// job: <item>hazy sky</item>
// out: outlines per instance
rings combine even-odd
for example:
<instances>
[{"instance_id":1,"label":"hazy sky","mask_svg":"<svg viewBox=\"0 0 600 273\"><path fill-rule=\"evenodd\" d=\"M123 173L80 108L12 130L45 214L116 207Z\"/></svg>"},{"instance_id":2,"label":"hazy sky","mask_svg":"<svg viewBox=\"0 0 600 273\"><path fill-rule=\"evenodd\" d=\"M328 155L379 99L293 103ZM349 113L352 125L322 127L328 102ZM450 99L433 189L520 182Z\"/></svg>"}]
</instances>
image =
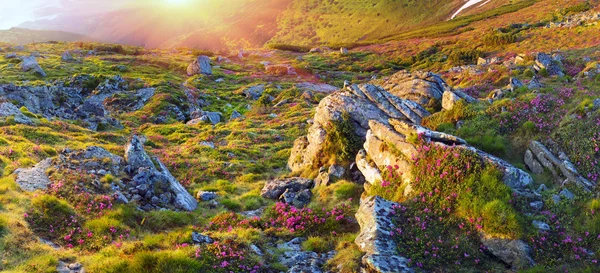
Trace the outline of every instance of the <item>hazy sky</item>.
<instances>
[{"instance_id":1,"label":"hazy sky","mask_svg":"<svg viewBox=\"0 0 600 273\"><path fill-rule=\"evenodd\" d=\"M61 14L83 15L96 13L114 9L134 2L138 2L138 0L0 0L0 29L5 29L16 26L27 21L52 17Z\"/></svg>"}]
</instances>

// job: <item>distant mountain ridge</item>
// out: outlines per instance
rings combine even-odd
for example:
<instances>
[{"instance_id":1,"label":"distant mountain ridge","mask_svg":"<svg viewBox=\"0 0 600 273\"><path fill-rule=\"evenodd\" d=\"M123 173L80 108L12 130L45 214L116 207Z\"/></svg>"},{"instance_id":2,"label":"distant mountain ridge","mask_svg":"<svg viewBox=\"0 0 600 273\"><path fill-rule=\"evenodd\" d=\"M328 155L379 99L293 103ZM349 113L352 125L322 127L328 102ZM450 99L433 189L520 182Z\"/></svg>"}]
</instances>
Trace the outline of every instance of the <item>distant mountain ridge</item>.
<instances>
[{"instance_id":1,"label":"distant mountain ridge","mask_svg":"<svg viewBox=\"0 0 600 273\"><path fill-rule=\"evenodd\" d=\"M62 31L44 30L35 30L20 28L12 28L7 30L0 30L0 42L15 44L25 44L38 42L57 41L65 41L69 42L85 40L90 40L90 38L84 35Z\"/></svg>"},{"instance_id":2,"label":"distant mountain ridge","mask_svg":"<svg viewBox=\"0 0 600 273\"><path fill-rule=\"evenodd\" d=\"M59 30L82 34L100 41L152 47L185 47L215 50L236 47L258 47L267 44L286 44L302 46L330 45L363 42L376 42L386 37L447 21L465 2L461 0L439 0L427 1L405 0L333 0L329 1L313 0L231 0L225 2L217 1L211 2L196 12L197 6L188 10L180 9L159 9L151 7L123 9L115 11L91 16L59 16L55 18L23 23L20 27L41 30ZM477 5L460 13L484 12L487 7L493 8L514 1L502 0L490 0L482 7Z\"/></svg>"}]
</instances>

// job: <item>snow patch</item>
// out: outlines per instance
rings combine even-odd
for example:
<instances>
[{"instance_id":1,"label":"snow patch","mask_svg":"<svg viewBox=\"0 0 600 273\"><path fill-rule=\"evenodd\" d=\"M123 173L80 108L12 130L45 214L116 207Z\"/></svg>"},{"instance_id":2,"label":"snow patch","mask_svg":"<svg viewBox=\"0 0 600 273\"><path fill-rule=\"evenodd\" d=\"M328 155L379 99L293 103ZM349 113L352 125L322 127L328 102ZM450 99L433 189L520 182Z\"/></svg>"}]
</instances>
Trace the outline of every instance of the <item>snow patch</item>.
<instances>
[{"instance_id":1,"label":"snow patch","mask_svg":"<svg viewBox=\"0 0 600 273\"><path fill-rule=\"evenodd\" d=\"M474 5L483 1L485 0L470 0L466 3L460 8L452 15L451 19L454 19L459 13L468 8ZM482 6L491 1L489 0L487 1L480 6Z\"/></svg>"}]
</instances>

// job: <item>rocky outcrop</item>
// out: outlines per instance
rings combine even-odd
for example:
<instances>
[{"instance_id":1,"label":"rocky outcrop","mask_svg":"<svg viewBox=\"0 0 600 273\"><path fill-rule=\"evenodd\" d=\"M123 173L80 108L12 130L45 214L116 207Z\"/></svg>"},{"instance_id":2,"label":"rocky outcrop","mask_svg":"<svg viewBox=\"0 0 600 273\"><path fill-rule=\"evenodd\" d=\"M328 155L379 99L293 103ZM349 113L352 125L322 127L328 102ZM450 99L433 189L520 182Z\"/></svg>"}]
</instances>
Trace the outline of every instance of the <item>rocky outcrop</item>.
<instances>
[{"instance_id":1,"label":"rocky outcrop","mask_svg":"<svg viewBox=\"0 0 600 273\"><path fill-rule=\"evenodd\" d=\"M391 94L380 87L369 84L351 85L345 90L340 90L324 98L317 107L313 125L309 129L308 136L299 138L295 142L287 166L294 172L309 168L321 168L313 164L323 150L328 132L331 128L331 122L342 120L342 116L347 113L357 135L364 140L369 127L369 120L377 120L384 123L390 118L405 120L419 124L423 118L429 115L428 111L418 104L409 100L405 100Z\"/></svg>"},{"instance_id":2,"label":"rocky outcrop","mask_svg":"<svg viewBox=\"0 0 600 273\"><path fill-rule=\"evenodd\" d=\"M190 211L196 210L197 202L191 194L182 186L157 157L150 158L144 150L142 141L138 136L134 135L127 146L125 153L128 166L128 172L134 174L133 183L134 188L130 189L130 193L133 195L133 199L139 199L146 202L145 209L154 209L161 205L167 205L172 204L178 209Z\"/></svg>"},{"instance_id":3,"label":"rocky outcrop","mask_svg":"<svg viewBox=\"0 0 600 273\"><path fill-rule=\"evenodd\" d=\"M547 140L548 147L540 142L536 141L532 141L529 145L525 155L524 161L527 166L533 173L540 174L547 170L552 174L555 180L558 185L563 185L567 183L574 183L588 190L592 190L596 185L579 174L574 165L563 151L559 148L557 144L550 140Z\"/></svg>"},{"instance_id":4,"label":"rocky outcrop","mask_svg":"<svg viewBox=\"0 0 600 273\"><path fill-rule=\"evenodd\" d=\"M22 190L33 192L31 191L42 190L47 189L51 182L46 172L52 165L52 159L48 158L40 162L33 167L28 169L17 169L14 173L17 175L16 182Z\"/></svg>"},{"instance_id":5,"label":"rocky outcrop","mask_svg":"<svg viewBox=\"0 0 600 273\"><path fill-rule=\"evenodd\" d=\"M409 136L415 136L419 135L425 142L437 145L446 146L451 146L458 149L463 149L475 152L486 162L495 166L503 173L503 181L516 192L526 191L527 186L532 183L532 178L525 172L515 167L503 160L476 149L470 146L463 140L457 137L444 133L432 131L421 126L404 121L391 119L386 123L380 122L376 120L369 121L370 129L367 134L366 141L364 145L365 152L358 155L357 162L359 167L365 176L371 178L378 178L381 174L374 174L376 169L381 170L389 166L399 166L398 171L403 174L402 178L407 185L406 191L410 191L410 184L413 180L410 174L414 165L413 159L417 152L417 146L409 140ZM379 182L367 179L370 184L378 183Z\"/></svg>"},{"instance_id":6,"label":"rocky outcrop","mask_svg":"<svg viewBox=\"0 0 600 273\"><path fill-rule=\"evenodd\" d=\"M110 193L119 201L123 203L136 202L141 210L170 209L193 211L197 208L197 202L175 178L158 158L148 156L143 147L143 139L134 135L125 149L125 158L116 155L100 147L92 146L82 150L73 150L65 149L53 162L54 167L57 172L80 172L88 174L92 181L85 186L88 192L105 194L106 188L100 185L100 180L107 175L112 175L113 179L109 186Z\"/></svg>"},{"instance_id":7,"label":"rocky outcrop","mask_svg":"<svg viewBox=\"0 0 600 273\"><path fill-rule=\"evenodd\" d=\"M362 201L356 214L356 218L361 228L361 230L355 241L361 251L366 252L362 259L365 272L392 273L406 273L415 272L408 266L409 260L399 255L397 246L391 233L395 226L392 222L392 217L395 213L394 208L397 204L386 200L377 196L373 196Z\"/></svg>"},{"instance_id":8,"label":"rocky outcrop","mask_svg":"<svg viewBox=\"0 0 600 273\"><path fill-rule=\"evenodd\" d=\"M407 71L400 71L392 76L381 84L384 89L390 93L402 99L414 101L424 107L434 107L441 104L442 97L444 92L451 89L439 75L429 72L416 72L410 73Z\"/></svg>"},{"instance_id":9,"label":"rocky outcrop","mask_svg":"<svg viewBox=\"0 0 600 273\"><path fill-rule=\"evenodd\" d=\"M288 204L294 205L296 207L303 207L310 202L313 193L309 190L314 186L314 181L309 179L294 177L296 178L278 179L266 182L261 192L261 197L275 200L279 200Z\"/></svg>"},{"instance_id":10,"label":"rocky outcrop","mask_svg":"<svg viewBox=\"0 0 600 273\"><path fill-rule=\"evenodd\" d=\"M199 74L210 75L212 75L212 68L210 62L210 58L207 56L200 56L190 64L187 68L187 72L188 76L191 76Z\"/></svg>"},{"instance_id":11,"label":"rocky outcrop","mask_svg":"<svg viewBox=\"0 0 600 273\"><path fill-rule=\"evenodd\" d=\"M559 60L555 60L550 56L548 54L542 53L538 53L536 57L535 62L534 69L539 72L543 69L547 71L550 76L557 76L561 77L565 75L563 71L562 70L562 64Z\"/></svg>"},{"instance_id":12,"label":"rocky outcrop","mask_svg":"<svg viewBox=\"0 0 600 273\"><path fill-rule=\"evenodd\" d=\"M155 92L155 88L147 88L129 91L126 81L119 75L106 80L97 86L93 92L79 82L91 81L91 78L79 79L74 79L72 83L56 83L50 86L19 86L11 84L0 85L0 97L12 102L18 107L25 107L31 112L49 119L56 118L71 120L80 120L86 122L89 129L96 130L100 127L121 127L120 122L111 116L113 112L129 112L139 110L148 102Z\"/></svg>"},{"instance_id":13,"label":"rocky outcrop","mask_svg":"<svg viewBox=\"0 0 600 273\"><path fill-rule=\"evenodd\" d=\"M19 124L26 124L30 125L33 124L33 121L22 113L19 108L18 108L13 104L9 102L2 102L4 103L0 103L0 117L14 117L14 121Z\"/></svg>"},{"instance_id":14,"label":"rocky outcrop","mask_svg":"<svg viewBox=\"0 0 600 273\"><path fill-rule=\"evenodd\" d=\"M531 249L526 243L520 240L514 240L494 238L482 238L482 243L490 253L506 264L511 266L512 269L517 270L529 268L535 264L531 256Z\"/></svg>"}]
</instances>

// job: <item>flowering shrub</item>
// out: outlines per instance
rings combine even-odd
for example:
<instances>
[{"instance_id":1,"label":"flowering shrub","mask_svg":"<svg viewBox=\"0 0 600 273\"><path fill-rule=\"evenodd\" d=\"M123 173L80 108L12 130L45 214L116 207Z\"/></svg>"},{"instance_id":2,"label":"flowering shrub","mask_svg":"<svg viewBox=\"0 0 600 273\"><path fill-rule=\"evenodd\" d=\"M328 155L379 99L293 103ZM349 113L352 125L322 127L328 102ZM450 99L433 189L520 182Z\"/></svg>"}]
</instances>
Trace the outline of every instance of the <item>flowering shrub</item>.
<instances>
[{"instance_id":1,"label":"flowering shrub","mask_svg":"<svg viewBox=\"0 0 600 273\"><path fill-rule=\"evenodd\" d=\"M482 272L493 267L494 263L486 253L486 249L479 241L478 232L475 226L480 224L480 219L468 221L455 216L452 212L441 207L436 207L428 198L428 194L420 194L404 204L395 206L393 219L397 227L391 232L397 242L399 252L409 258L411 266L434 272L446 272L463 269L470 266L475 267ZM449 202L454 202L457 196L447 196Z\"/></svg>"},{"instance_id":2,"label":"flowering shrub","mask_svg":"<svg viewBox=\"0 0 600 273\"><path fill-rule=\"evenodd\" d=\"M600 182L600 129L600 115L596 114L594 116L580 119L576 121L568 123L559 129L556 134L557 139L571 160L576 166L579 172L586 178L591 181Z\"/></svg>"},{"instance_id":3,"label":"flowering shrub","mask_svg":"<svg viewBox=\"0 0 600 273\"><path fill-rule=\"evenodd\" d=\"M320 210L315 210L308 208L299 209L288 204L279 202L267 210L262 218L256 217L250 218L246 218L234 213L226 213L215 216L208 225L206 229L214 231L230 231L236 228L243 228L274 229L278 231L285 231L301 235L317 233L341 232L345 230L347 224L351 223L351 207L347 204L341 204L330 210L324 208Z\"/></svg>"},{"instance_id":4,"label":"flowering shrub","mask_svg":"<svg viewBox=\"0 0 600 273\"><path fill-rule=\"evenodd\" d=\"M566 95L570 96L568 92L564 92L559 96L551 94L539 94L534 98L530 100L516 100L505 103L492 108L492 118L500 120L500 132L505 133L510 133L519 128L526 122L533 122L537 130L542 133L551 133L555 128L559 127L561 119L567 114L566 110L561 108L565 103Z\"/></svg>"},{"instance_id":5,"label":"flowering shrub","mask_svg":"<svg viewBox=\"0 0 600 273\"><path fill-rule=\"evenodd\" d=\"M486 165L475 152L458 147L451 147L421 142L413 159L415 163L412 173L414 180L413 190L418 194L427 194L426 198L436 209L441 209L449 212L455 212L464 219L478 219L478 228L491 235L498 235L516 238L520 236L521 230L520 220L516 211L511 203L515 202L512 195L512 190L501 181L501 174L495 167Z\"/></svg>"},{"instance_id":6,"label":"flowering shrub","mask_svg":"<svg viewBox=\"0 0 600 273\"><path fill-rule=\"evenodd\" d=\"M248 258L248 252L246 247L232 240L221 241L223 242L218 241L196 249L194 255L196 259L204 261L204 263L211 266L210 272L222 272L226 273L235 272L243 272L254 273L263 272L263 265L255 262Z\"/></svg>"},{"instance_id":7,"label":"flowering shrub","mask_svg":"<svg viewBox=\"0 0 600 273\"><path fill-rule=\"evenodd\" d=\"M535 261L554 267L561 266L566 264L575 265L582 267L598 268L600 259L600 221L599 206L600 202L596 200L592 200L587 208L577 208L579 213L576 217L559 210L546 210L541 212L542 220L550 226L550 231L541 231L529 238L533 251ZM580 227L573 229L573 225Z\"/></svg>"}]
</instances>

